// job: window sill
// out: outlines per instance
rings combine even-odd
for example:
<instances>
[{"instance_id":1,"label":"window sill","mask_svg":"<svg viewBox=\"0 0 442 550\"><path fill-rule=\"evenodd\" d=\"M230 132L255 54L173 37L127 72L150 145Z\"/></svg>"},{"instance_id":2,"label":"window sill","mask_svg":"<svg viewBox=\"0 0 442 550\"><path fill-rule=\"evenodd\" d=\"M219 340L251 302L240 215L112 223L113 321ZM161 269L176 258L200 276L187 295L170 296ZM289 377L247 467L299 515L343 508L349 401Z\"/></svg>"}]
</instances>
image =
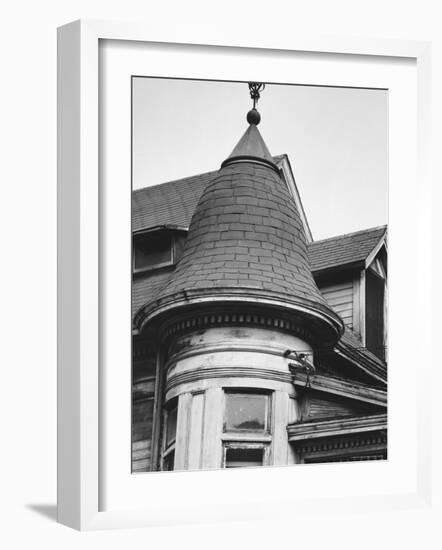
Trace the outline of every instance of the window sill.
<instances>
[{"instance_id":1,"label":"window sill","mask_svg":"<svg viewBox=\"0 0 442 550\"><path fill-rule=\"evenodd\" d=\"M270 443L272 440L272 436L269 434L244 433L243 433L224 433L221 438L223 442L257 442Z\"/></svg>"}]
</instances>

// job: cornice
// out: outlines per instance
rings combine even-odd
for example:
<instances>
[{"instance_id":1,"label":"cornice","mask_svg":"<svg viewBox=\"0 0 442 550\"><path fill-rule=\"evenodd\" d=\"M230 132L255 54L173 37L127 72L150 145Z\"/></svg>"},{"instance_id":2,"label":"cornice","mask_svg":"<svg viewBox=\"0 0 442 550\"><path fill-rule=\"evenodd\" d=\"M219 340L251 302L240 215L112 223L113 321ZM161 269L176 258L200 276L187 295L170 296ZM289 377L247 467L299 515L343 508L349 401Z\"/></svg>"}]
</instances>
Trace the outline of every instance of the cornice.
<instances>
[{"instance_id":1,"label":"cornice","mask_svg":"<svg viewBox=\"0 0 442 550\"><path fill-rule=\"evenodd\" d=\"M380 389L354 382L348 382L343 379L320 375L316 375L309 378L309 382L312 389L366 402L379 406L387 407L387 392ZM307 381L306 375L302 373L297 373L293 382L296 386L305 388Z\"/></svg>"},{"instance_id":2,"label":"cornice","mask_svg":"<svg viewBox=\"0 0 442 550\"><path fill-rule=\"evenodd\" d=\"M289 440L291 442L342 435L355 434L383 430L387 430L387 413L363 416L360 417L338 418L330 420L319 420L289 424L287 428Z\"/></svg>"},{"instance_id":3,"label":"cornice","mask_svg":"<svg viewBox=\"0 0 442 550\"><path fill-rule=\"evenodd\" d=\"M284 331L307 341L311 340L313 336L312 332L306 327L301 324L299 320L292 320L286 315L279 314L274 311L265 311L262 307L260 312L254 307L251 311L244 305L232 305L232 307L212 307L212 313L204 312L195 312L191 315L178 315L173 319L164 323L161 329L162 338L164 339L191 331L216 327L241 326L271 329Z\"/></svg>"},{"instance_id":4,"label":"cornice","mask_svg":"<svg viewBox=\"0 0 442 550\"><path fill-rule=\"evenodd\" d=\"M173 374L168 379L166 385L166 391L167 391L179 385L207 379L220 378L255 378L286 383L293 383L293 377L289 371L285 372L279 371L275 369L267 369L259 367L242 367L227 365L219 365L215 367L205 367ZM386 392L369 387L346 382L343 380L317 375L310 377L310 385L311 389L333 394L364 402L373 404L379 406L386 406L387 398ZM295 386L305 389L306 383L306 379L305 375L297 375L295 382Z\"/></svg>"},{"instance_id":5,"label":"cornice","mask_svg":"<svg viewBox=\"0 0 442 550\"><path fill-rule=\"evenodd\" d=\"M204 380L218 378L255 378L263 380L267 380L286 383L291 383L291 377L290 373L285 373L277 370L254 367L235 367L224 365L220 365L222 366L201 368L174 374L169 377L166 384L166 392L174 388L179 385Z\"/></svg>"},{"instance_id":6,"label":"cornice","mask_svg":"<svg viewBox=\"0 0 442 550\"><path fill-rule=\"evenodd\" d=\"M206 289L183 291L148 304L140 309L135 316L134 322L141 332L155 324L158 332L158 325L170 324L178 319L185 323L194 323L195 311L199 311L198 316L204 320L195 320L196 323L207 323L209 319L213 323L239 323L244 322L240 317L223 320L220 311L227 313L232 309L236 309L235 315L239 314L248 315L252 318L262 312L267 312L271 311L274 318L280 324L279 328L291 331L295 330L303 330L308 333L310 338L323 346L333 345L343 333L344 327L342 320L328 308L310 300L292 300L281 294L257 289L212 288ZM261 319L258 324L262 324Z\"/></svg>"},{"instance_id":7,"label":"cornice","mask_svg":"<svg viewBox=\"0 0 442 550\"><path fill-rule=\"evenodd\" d=\"M341 341L335 346L334 352L353 364L377 380L385 384L387 383L387 367L381 364L367 355L367 354L353 348L350 344Z\"/></svg>"},{"instance_id":8,"label":"cornice","mask_svg":"<svg viewBox=\"0 0 442 550\"><path fill-rule=\"evenodd\" d=\"M384 430L377 432L354 434L350 434L340 437L325 437L321 439L309 440L302 442L294 443L297 451L303 458L308 458L312 457L319 458L323 458L322 462L326 462L328 458L332 461L339 457L362 455L368 453L381 453L386 455L387 449L387 436Z\"/></svg>"}]
</instances>

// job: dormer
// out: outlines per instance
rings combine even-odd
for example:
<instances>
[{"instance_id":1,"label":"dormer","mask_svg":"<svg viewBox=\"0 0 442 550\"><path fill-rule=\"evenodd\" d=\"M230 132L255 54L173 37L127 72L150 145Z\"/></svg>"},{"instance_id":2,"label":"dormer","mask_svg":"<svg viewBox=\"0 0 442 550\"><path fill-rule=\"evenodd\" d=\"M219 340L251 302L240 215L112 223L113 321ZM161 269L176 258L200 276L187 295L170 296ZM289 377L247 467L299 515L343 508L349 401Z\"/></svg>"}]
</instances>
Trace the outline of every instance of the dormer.
<instances>
[{"instance_id":1,"label":"dormer","mask_svg":"<svg viewBox=\"0 0 442 550\"><path fill-rule=\"evenodd\" d=\"M309 253L313 275L318 286L330 305L341 317L347 326L360 341L361 347L365 347L380 359L385 360L386 337L387 297L387 237L386 226L383 226L310 243Z\"/></svg>"},{"instance_id":2,"label":"dormer","mask_svg":"<svg viewBox=\"0 0 442 550\"><path fill-rule=\"evenodd\" d=\"M146 275L163 268L173 267L181 256L184 243L187 232L187 228L171 225L162 225L139 231L133 233L133 251L132 260L134 277L139 276Z\"/></svg>"}]
</instances>

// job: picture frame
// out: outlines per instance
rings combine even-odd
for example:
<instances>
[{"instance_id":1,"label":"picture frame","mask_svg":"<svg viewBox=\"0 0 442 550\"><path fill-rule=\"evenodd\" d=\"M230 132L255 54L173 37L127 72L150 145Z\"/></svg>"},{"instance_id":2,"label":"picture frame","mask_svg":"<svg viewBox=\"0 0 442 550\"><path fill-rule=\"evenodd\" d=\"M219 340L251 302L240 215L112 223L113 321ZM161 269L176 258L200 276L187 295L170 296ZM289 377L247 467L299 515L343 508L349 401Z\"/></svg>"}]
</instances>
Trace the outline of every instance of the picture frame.
<instances>
[{"instance_id":1,"label":"picture frame","mask_svg":"<svg viewBox=\"0 0 442 550\"><path fill-rule=\"evenodd\" d=\"M227 35L222 43L208 44L203 36L186 36L185 30L172 36L157 36L152 29L133 24L95 21L76 21L60 28L58 34L58 396L58 521L75 529L86 530L256 518L261 516L282 517L286 514L326 511L332 505L344 512L355 507L366 510L427 506L431 497L430 440L429 423L431 405L426 390L431 376L429 354L430 315L422 315L421 338L422 359L420 376L413 382L417 405L408 412L407 421L415 432L414 461L407 465L407 472L414 471L412 488L379 491L379 486L364 494L353 494L350 481L345 492L333 498L333 486L326 495L315 489L298 497L283 492L283 485L296 469L263 469L260 473L261 493L254 490L257 472L232 472L230 487L243 483L245 498L237 497L235 504L225 495L207 504L202 487L219 487L220 478L217 472L198 472L157 475L145 479L155 497L155 506L130 505L130 492L122 492L127 498L116 496L112 506L106 506L99 489L112 475L112 466L103 467L102 461L109 449L103 438L103 422L106 416L109 386L103 388L103 304L107 298L102 279L106 265L103 261L103 233L107 227L100 222L110 204L103 202L103 181L100 164L103 107L100 94L100 47L105 41L123 44L126 50L143 44L166 45L174 58L200 47L208 64L200 69L218 71L211 61L215 51L225 53L233 59L237 56L273 55L278 57L282 66L290 62L290 53L302 51L306 64L316 55L325 63L337 56L339 60L354 58L361 66L374 58L388 62L404 59L415 66L417 123L415 139L418 179L417 194L419 239L430 239L426 199L430 185L428 173L430 102L430 45L425 42L370 40L340 37L336 38L283 37L269 45L263 37L251 41ZM410 312L430 311L430 291L421 285L418 296L413 282ZM424 281L430 269L429 251L421 250L418 270L413 271L407 280ZM391 364L400 363L408 377L412 359L397 352ZM392 244L393 258L405 253L393 225ZM322 472L342 472L337 465L315 467L315 476L321 485ZM183 498L171 507L169 495L175 484ZM334 85L345 85L345 69L342 76L335 76ZM389 420L398 427L400 422L394 408ZM400 301L400 296L393 291L392 310ZM188 497L192 483L201 496ZM347 475L355 479L361 472L354 469ZM405 338L393 330L392 338ZM398 381L393 366L392 382ZM396 227L402 227L400 219Z\"/></svg>"}]
</instances>

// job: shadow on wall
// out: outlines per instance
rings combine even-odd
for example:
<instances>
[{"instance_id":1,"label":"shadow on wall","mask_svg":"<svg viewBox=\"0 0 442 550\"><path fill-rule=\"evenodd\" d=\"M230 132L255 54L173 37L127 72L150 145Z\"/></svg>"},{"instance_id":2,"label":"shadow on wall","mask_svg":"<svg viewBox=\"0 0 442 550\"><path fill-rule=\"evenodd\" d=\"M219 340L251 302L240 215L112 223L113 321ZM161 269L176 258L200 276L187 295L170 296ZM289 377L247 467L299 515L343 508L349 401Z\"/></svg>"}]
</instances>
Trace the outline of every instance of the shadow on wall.
<instances>
[{"instance_id":1,"label":"shadow on wall","mask_svg":"<svg viewBox=\"0 0 442 550\"><path fill-rule=\"evenodd\" d=\"M25 507L30 510L31 510L52 521L56 521L57 517L57 506L54 504L26 504Z\"/></svg>"}]
</instances>

